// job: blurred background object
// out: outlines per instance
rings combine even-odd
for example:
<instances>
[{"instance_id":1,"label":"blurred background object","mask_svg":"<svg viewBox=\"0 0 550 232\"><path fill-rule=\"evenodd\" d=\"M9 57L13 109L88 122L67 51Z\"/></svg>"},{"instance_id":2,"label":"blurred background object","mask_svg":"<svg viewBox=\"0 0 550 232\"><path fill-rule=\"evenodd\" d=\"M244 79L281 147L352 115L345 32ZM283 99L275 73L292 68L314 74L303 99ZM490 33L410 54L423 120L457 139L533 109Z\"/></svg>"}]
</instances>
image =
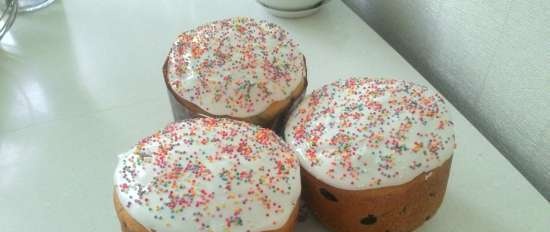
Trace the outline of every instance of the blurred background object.
<instances>
[{"instance_id":1,"label":"blurred background object","mask_svg":"<svg viewBox=\"0 0 550 232\"><path fill-rule=\"evenodd\" d=\"M18 12L28 12L38 10L43 8L49 5L56 0L0 0L0 41L11 27L14 23L16 16Z\"/></svg>"},{"instance_id":2,"label":"blurred background object","mask_svg":"<svg viewBox=\"0 0 550 232\"><path fill-rule=\"evenodd\" d=\"M258 3L263 6L266 11L275 16L285 18L299 18L308 16L317 13L323 5L330 0L257 0Z\"/></svg>"},{"instance_id":3,"label":"blurred background object","mask_svg":"<svg viewBox=\"0 0 550 232\"><path fill-rule=\"evenodd\" d=\"M0 1L0 41L2 38L7 32L13 24L18 10L16 0L3 0L5 1Z\"/></svg>"},{"instance_id":4,"label":"blurred background object","mask_svg":"<svg viewBox=\"0 0 550 232\"><path fill-rule=\"evenodd\" d=\"M26 12L33 11L44 8L54 2L56 0L14 0L18 2L19 10L21 12Z\"/></svg>"},{"instance_id":5,"label":"blurred background object","mask_svg":"<svg viewBox=\"0 0 550 232\"><path fill-rule=\"evenodd\" d=\"M316 6L318 4L324 1L322 0L259 0L257 1L261 3L265 6L281 10L292 11L309 9Z\"/></svg>"}]
</instances>

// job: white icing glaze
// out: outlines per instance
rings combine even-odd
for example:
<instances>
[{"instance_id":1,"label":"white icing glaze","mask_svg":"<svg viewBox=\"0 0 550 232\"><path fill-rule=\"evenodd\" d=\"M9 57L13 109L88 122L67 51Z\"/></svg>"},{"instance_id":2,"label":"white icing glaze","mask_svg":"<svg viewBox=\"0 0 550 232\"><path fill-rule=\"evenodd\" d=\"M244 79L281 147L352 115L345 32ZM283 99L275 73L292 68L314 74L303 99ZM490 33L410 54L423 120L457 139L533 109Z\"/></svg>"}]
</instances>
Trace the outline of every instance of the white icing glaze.
<instances>
[{"instance_id":1,"label":"white icing glaze","mask_svg":"<svg viewBox=\"0 0 550 232\"><path fill-rule=\"evenodd\" d=\"M183 99L193 103L212 115L227 115L237 117L247 117L257 115L266 110L273 102L283 100L289 97L294 89L305 79L305 66L303 55L299 52L297 43L293 41L285 30L274 24L245 17L237 17L213 22L196 28L180 35L170 51L167 61L167 79L172 89Z\"/></svg>"},{"instance_id":2,"label":"white icing glaze","mask_svg":"<svg viewBox=\"0 0 550 232\"><path fill-rule=\"evenodd\" d=\"M147 228L159 232L204 231L266 231L280 228L286 223L297 202L301 190L299 171L299 163L293 150L270 130L228 119L198 118L168 125L164 130L142 140L135 148L120 156L114 177L116 192L121 202L131 216Z\"/></svg>"},{"instance_id":3,"label":"white icing glaze","mask_svg":"<svg viewBox=\"0 0 550 232\"><path fill-rule=\"evenodd\" d=\"M285 140L298 152L301 166L318 179L332 186L347 190L359 190L372 189L403 184L412 180L417 176L440 166L453 155L455 147L454 126L452 122L444 98L437 93L425 87L404 81L360 78L353 78L332 83L312 92L291 114L285 129Z\"/></svg>"}]
</instances>

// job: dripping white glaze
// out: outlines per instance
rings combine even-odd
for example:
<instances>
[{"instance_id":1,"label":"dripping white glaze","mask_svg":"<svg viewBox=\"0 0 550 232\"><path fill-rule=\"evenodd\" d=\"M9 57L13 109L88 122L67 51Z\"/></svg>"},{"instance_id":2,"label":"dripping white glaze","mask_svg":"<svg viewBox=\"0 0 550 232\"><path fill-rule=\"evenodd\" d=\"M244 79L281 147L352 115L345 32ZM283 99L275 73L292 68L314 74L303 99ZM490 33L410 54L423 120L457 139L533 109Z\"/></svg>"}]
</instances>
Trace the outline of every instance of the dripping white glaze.
<instances>
[{"instance_id":1,"label":"dripping white glaze","mask_svg":"<svg viewBox=\"0 0 550 232\"><path fill-rule=\"evenodd\" d=\"M173 91L185 100L193 103L205 111L215 115L227 115L237 117L247 117L257 115L264 111L274 102L288 98L291 94L305 78L305 64L302 53L298 49L298 44L291 39L289 33L277 25L261 20L244 17L237 17L218 21L195 28L180 35L170 51L167 61L167 78Z\"/></svg>"},{"instance_id":2,"label":"dripping white glaze","mask_svg":"<svg viewBox=\"0 0 550 232\"><path fill-rule=\"evenodd\" d=\"M116 193L121 203L131 216L151 231L164 232L199 231L253 231L257 232L277 229L286 223L297 202L300 192L299 164L295 153L276 135L270 130L228 119L199 118L171 124L164 129L142 140L133 149L119 156L119 161L114 176Z\"/></svg>"},{"instance_id":3,"label":"dripping white glaze","mask_svg":"<svg viewBox=\"0 0 550 232\"><path fill-rule=\"evenodd\" d=\"M423 86L400 80L388 80L361 78L351 78L326 85L308 95L291 114L285 129L285 139L298 153L301 166L318 179L334 187L349 190L359 190L372 189L403 184L412 180L417 176L440 166L452 156L455 148L454 125L451 120L445 101L439 94Z\"/></svg>"}]
</instances>

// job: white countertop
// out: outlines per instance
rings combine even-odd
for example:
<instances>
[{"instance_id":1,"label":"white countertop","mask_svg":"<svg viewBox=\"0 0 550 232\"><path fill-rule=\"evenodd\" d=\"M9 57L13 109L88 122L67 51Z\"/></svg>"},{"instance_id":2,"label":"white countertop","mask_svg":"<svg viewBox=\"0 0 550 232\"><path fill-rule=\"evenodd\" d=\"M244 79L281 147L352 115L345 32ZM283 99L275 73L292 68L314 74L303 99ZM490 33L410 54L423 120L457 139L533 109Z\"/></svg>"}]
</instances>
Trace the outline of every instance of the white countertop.
<instances>
[{"instance_id":1,"label":"white countertop","mask_svg":"<svg viewBox=\"0 0 550 232\"><path fill-rule=\"evenodd\" d=\"M171 44L178 33L206 22L231 16L246 15L272 21L288 29L299 42L308 60L309 91L333 80L354 76L395 77L429 85L418 73L367 25L340 1L332 1L316 15L304 19L292 20L276 18L267 14L253 0L138 1L97 1L73 0L57 2L42 11L18 16L13 29L0 44L0 230L5 232L120 231L112 204L112 176L116 161L116 154L127 150L141 138L161 128L172 119L160 67ZM439 212L417 231L550 231L550 205L502 155L453 107L458 146L454 157L447 194ZM305 223L298 224L297 231L324 231L312 218Z\"/></svg>"}]
</instances>

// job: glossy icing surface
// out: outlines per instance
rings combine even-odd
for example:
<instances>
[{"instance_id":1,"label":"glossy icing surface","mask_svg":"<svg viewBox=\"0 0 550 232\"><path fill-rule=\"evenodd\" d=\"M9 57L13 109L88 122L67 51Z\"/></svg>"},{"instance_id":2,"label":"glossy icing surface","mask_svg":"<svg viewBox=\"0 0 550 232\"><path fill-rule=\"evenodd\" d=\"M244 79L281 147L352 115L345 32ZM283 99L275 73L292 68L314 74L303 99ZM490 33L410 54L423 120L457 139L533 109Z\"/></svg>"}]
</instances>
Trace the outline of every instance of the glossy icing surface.
<instances>
[{"instance_id":1,"label":"glossy icing surface","mask_svg":"<svg viewBox=\"0 0 550 232\"><path fill-rule=\"evenodd\" d=\"M116 191L121 202L131 216L151 231L164 232L199 231L264 231L277 229L285 224L294 208L300 193L299 163L294 152L276 135L270 130L229 119L198 118L168 125L166 128L140 141L133 149L119 156L119 161L114 176Z\"/></svg>"},{"instance_id":2,"label":"glossy icing surface","mask_svg":"<svg viewBox=\"0 0 550 232\"><path fill-rule=\"evenodd\" d=\"M451 120L444 98L437 93L425 87L409 82L397 80L386 80L362 78L352 78L332 83L312 92L292 113L285 129L285 140L298 152L301 166L318 179L334 187L349 190L359 190L372 189L403 184L410 181L420 174L438 167L451 157L455 148L454 125Z\"/></svg>"},{"instance_id":3,"label":"glossy icing surface","mask_svg":"<svg viewBox=\"0 0 550 232\"><path fill-rule=\"evenodd\" d=\"M174 92L184 99L195 104L207 112L216 115L227 115L237 117L247 117L257 115L266 110L273 102L286 99L305 77L305 62L302 54L298 49L298 44L291 39L289 33L277 25L265 21L244 17L238 17L213 22L183 33L178 37L169 54L166 65L168 82Z\"/></svg>"}]
</instances>

